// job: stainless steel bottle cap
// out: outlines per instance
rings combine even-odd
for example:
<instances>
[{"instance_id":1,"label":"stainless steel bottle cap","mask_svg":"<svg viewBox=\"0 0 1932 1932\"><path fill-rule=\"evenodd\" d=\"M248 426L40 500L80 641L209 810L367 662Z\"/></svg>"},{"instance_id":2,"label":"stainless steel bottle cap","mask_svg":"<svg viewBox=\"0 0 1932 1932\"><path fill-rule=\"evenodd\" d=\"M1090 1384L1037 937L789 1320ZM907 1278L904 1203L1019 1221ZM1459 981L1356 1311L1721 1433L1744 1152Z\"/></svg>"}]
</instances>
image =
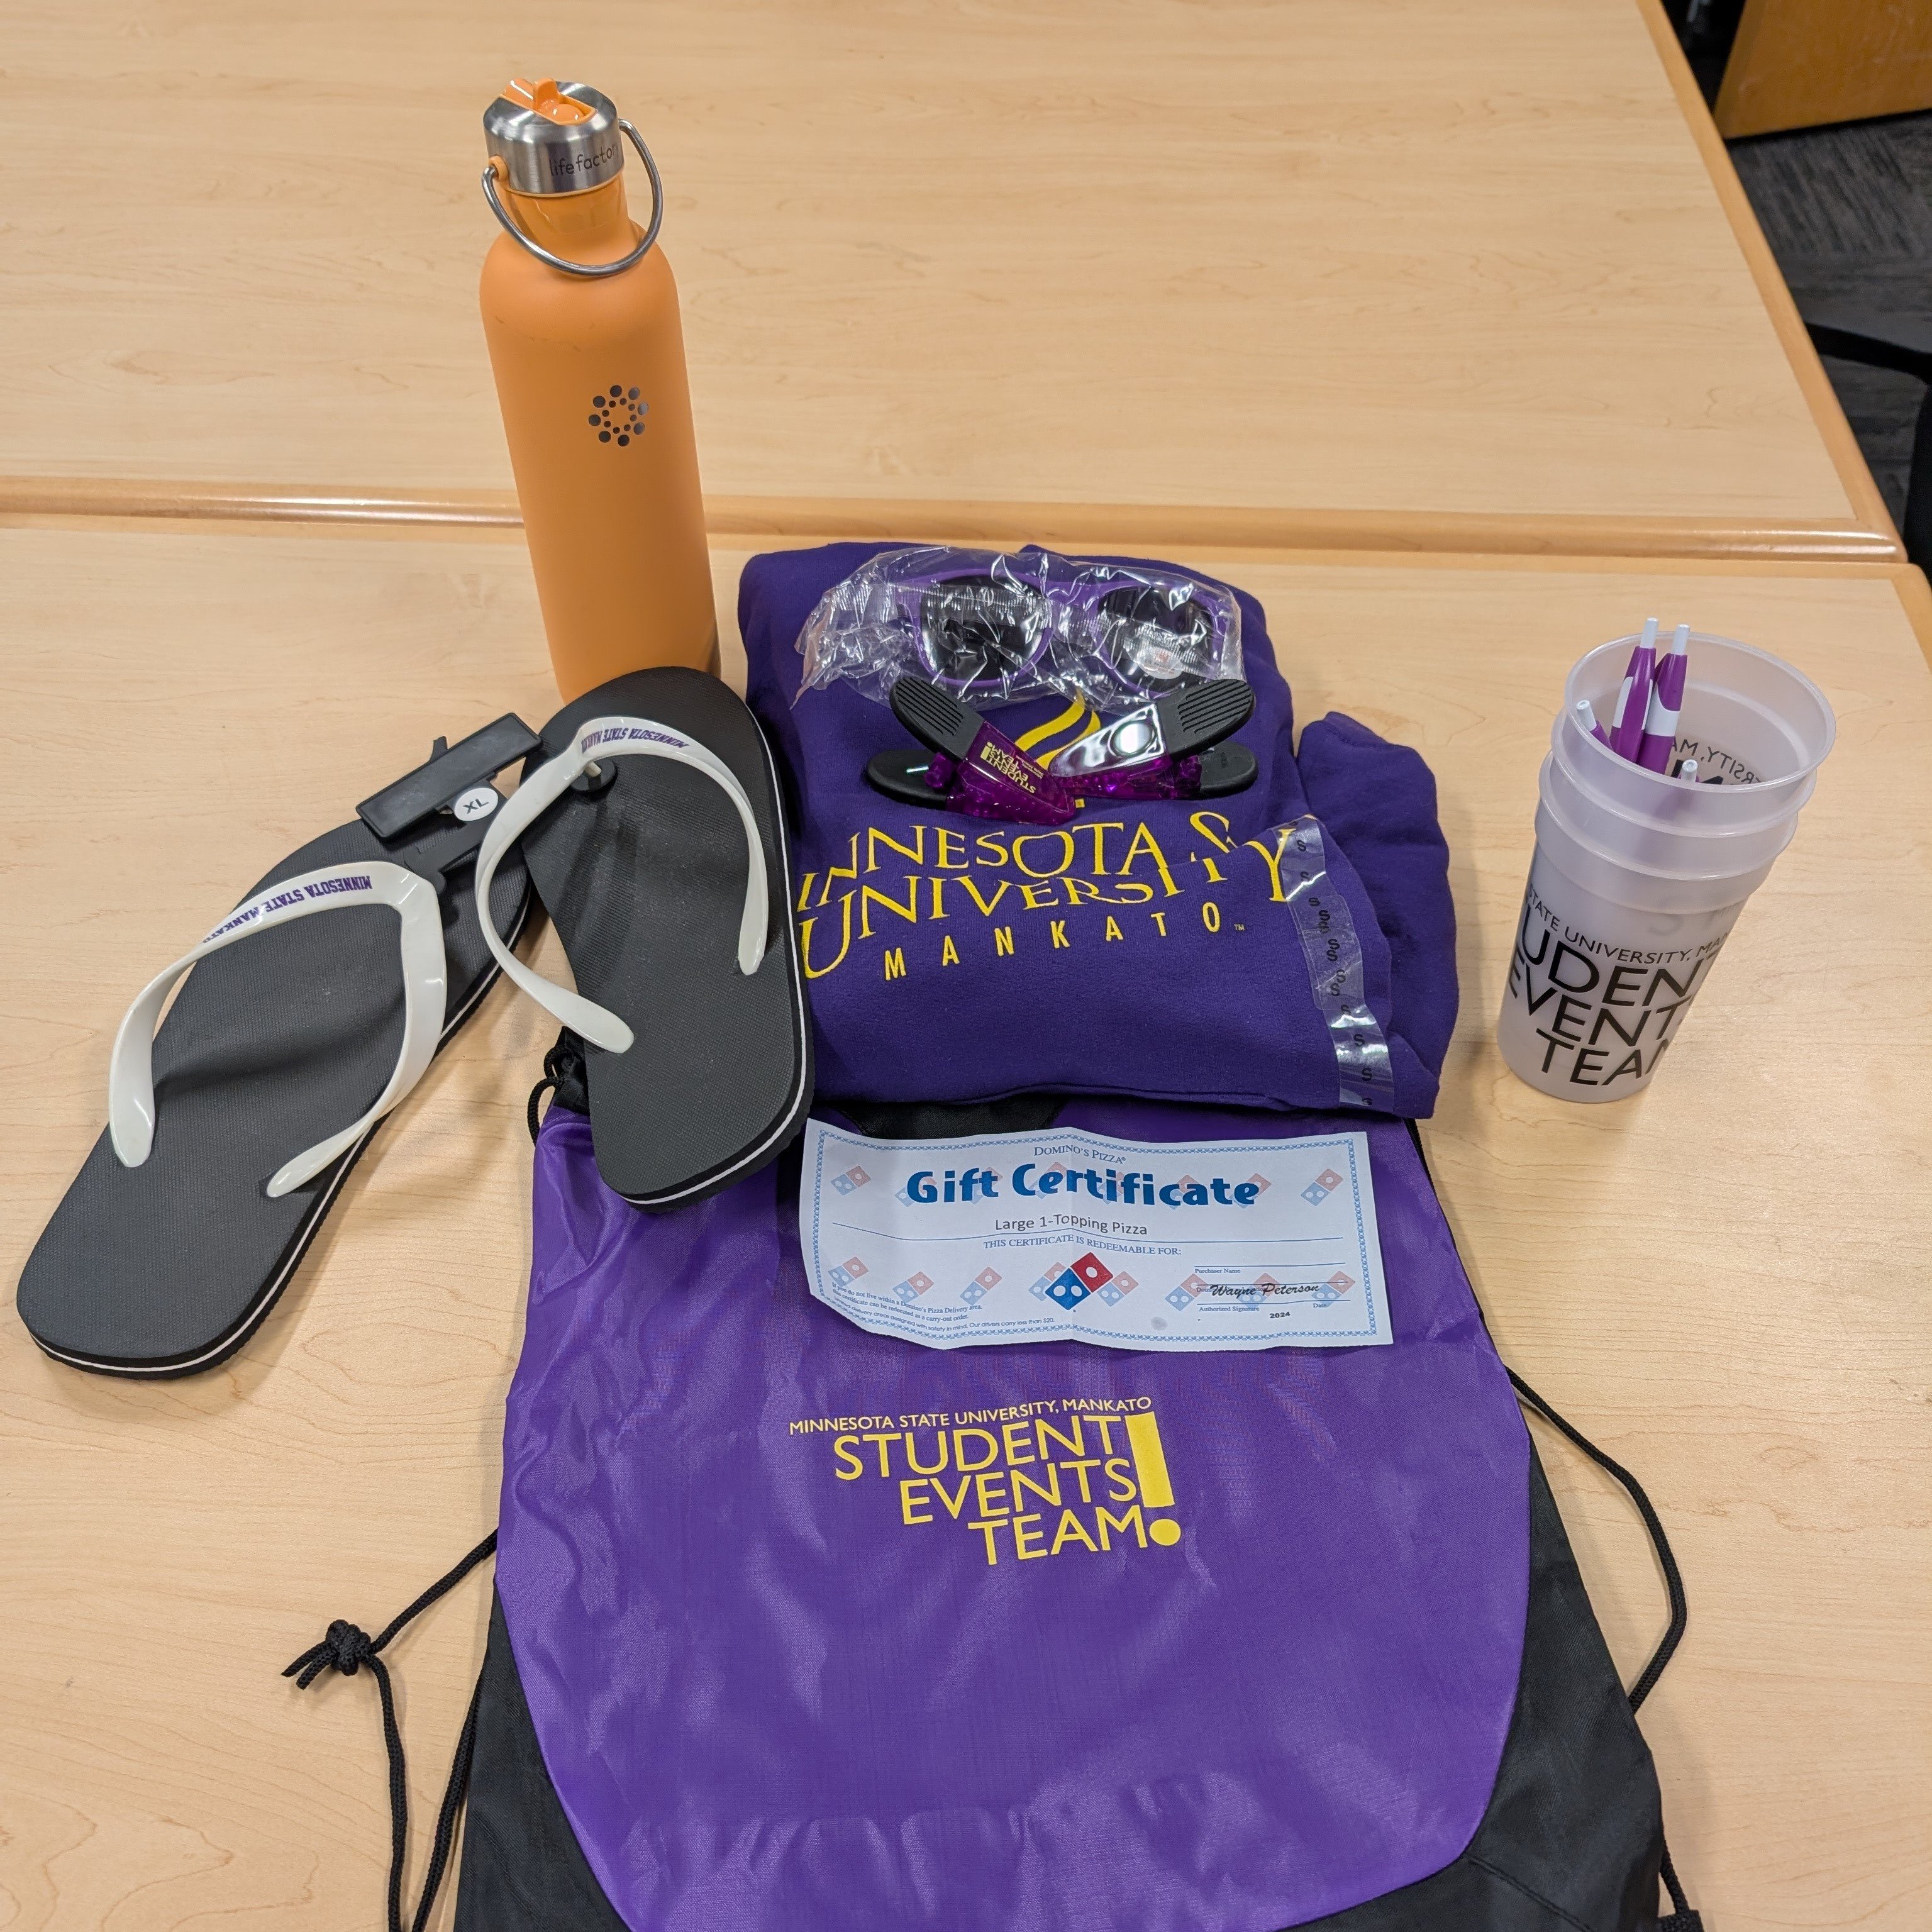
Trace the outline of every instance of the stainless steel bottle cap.
<instances>
[{"instance_id":1,"label":"stainless steel bottle cap","mask_svg":"<svg viewBox=\"0 0 1932 1932\"><path fill-rule=\"evenodd\" d=\"M622 140L616 110L609 98L588 84L545 79L515 81L486 109L483 118L488 151L502 164L506 184L514 193L528 195L575 194L618 178L623 169Z\"/></svg>"}]
</instances>

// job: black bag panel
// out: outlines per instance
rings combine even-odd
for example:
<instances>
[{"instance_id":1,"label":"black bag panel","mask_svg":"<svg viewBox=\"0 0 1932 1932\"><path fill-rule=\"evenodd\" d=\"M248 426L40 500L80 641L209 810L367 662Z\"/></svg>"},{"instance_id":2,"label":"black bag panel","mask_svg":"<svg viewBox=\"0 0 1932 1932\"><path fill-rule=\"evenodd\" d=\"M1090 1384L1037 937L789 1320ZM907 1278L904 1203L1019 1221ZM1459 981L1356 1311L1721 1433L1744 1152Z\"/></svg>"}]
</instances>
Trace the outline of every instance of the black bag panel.
<instances>
[{"instance_id":1,"label":"black bag panel","mask_svg":"<svg viewBox=\"0 0 1932 1932\"><path fill-rule=\"evenodd\" d=\"M1546 1905L1465 1857L1426 1880L1364 1904L1295 1928L1295 1932L1548 1932L1574 1924L1554 1915Z\"/></svg>"},{"instance_id":2,"label":"black bag panel","mask_svg":"<svg viewBox=\"0 0 1932 1932\"><path fill-rule=\"evenodd\" d=\"M497 1598L493 1603L484 1666L453 1932L628 1932L592 1874L557 1796L542 1756Z\"/></svg>"},{"instance_id":3,"label":"black bag panel","mask_svg":"<svg viewBox=\"0 0 1932 1932\"><path fill-rule=\"evenodd\" d=\"M1663 1844L1660 1795L1654 1763L1595 1618L1540 1462L1532 1455L1532 1603L1543 1597L1546 1608L1526 1634L1525 1667L1503 1772L1470 1853L1482 1863L1552 1902L1593 1932L1643 1932L1654 1922ZM1562 1792L1566 1801L1559 1813L1550 1810L1548 1793Z\"/></svg>"},{"instance_id":4,"label":"black bag panel","mask_svg":"<svg viewBox=\"0 0 1932 1932\"><path fill-rule=\"evenodd\" d=\"M1531 1578L1520 1689L1494 1791L1472 1841L1460 1858L1430 1878L1300 1928L1300 1932L1654 1932L1662 1838L1660 1796L1653 1766L1595 1619L1541 1466L1532 1450L1529 1478ZM500 1600L492 1606L454 1932L626 1932L589 1868L546 1771L518 1674Z\"/></svg>"},{"instance_id":5,"label":"black bag panel","mask_svg":"<svg viewBox=\"0 0 1932 1932\"><path fill-rule=\"evenodd\" d=\"M1470 1846L1455 1862L1426 1880L1305 1924L1300 1932L1654 1932L1663 1842L1660 1793L1653 1763L1596 1621L1540 1461L1532 1448L1529 1475L1531 1576L1521 1680L1495 1790Z\"/></svg>"}]
</instances>

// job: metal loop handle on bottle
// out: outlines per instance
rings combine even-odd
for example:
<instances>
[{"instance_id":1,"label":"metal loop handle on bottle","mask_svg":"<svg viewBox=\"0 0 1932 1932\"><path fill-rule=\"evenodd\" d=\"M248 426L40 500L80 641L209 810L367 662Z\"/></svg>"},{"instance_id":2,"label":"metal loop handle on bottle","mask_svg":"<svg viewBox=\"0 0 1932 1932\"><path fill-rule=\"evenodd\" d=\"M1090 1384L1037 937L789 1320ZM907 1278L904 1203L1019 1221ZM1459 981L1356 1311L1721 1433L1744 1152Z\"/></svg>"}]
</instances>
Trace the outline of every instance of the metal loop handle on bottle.
<instances>
[{"instance_id":1,"label":"metal loop handle on bottle","mask_svg":"<svg viewBox=\"0 0 1932 1932\"><path fill-rule=\"evenodd\" d=\"M582 264L561 257L539 244L521 229L500 200L495 182L498 164L494 158L482 172L482 188L492 211L506 232L536 257L552 268L576 277L598 280L622 273L640 261L656 243L662 221L664 206L662 181L656 164L635 126L626 118L617 124L635 148L645 167L652 190L652 211L649 224L641 240L633 250L617 261L601 264Z\"/></svg>"}]
</instances>

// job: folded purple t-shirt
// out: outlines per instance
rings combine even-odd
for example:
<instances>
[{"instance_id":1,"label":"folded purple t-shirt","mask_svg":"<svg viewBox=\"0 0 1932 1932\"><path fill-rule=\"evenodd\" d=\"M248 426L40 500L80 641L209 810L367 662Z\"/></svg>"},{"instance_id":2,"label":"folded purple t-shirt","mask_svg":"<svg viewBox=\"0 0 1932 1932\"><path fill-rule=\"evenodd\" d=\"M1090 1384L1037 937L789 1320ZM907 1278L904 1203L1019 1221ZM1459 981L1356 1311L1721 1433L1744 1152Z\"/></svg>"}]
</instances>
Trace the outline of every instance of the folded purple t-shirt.
<instances>
[{"instance_id":1,"label":"folded purple t-shirt","mask_svg":"<svg viewBox=\"0 0 1932 1932\"><path fill-rule=\"evenodd\" d=\"M1454 913L1432 775L1418 754L1336 713L1308 726L1295 754L1290 693L1275 665L1261 606L1238 589L1245 670L1256 709L1235 739L1255 754L1258 776L1248 791L1220 800L1093 802L1064 829L995 824L894 802L868 787L862 773L874 753L910 742L889 710L842 680L800 695L799 634L823 593L886 545L848 544L754 557L742 576L740 617L748 663L748 698L789 778L794 880L823 1093L878 1100L970 1102L1034 1089L1274 1107L1334 1107L1346 1088L1331 1022L1285 879L1284 837L1305 814L1319 820L1329 887L1340 892L1361 954L1361 988L1388 1049L1380 1105L1411 1117L1431 1112L1456 1008ZM1067 709L1052 698L1001 707L994 722L1015 740Z\"/></svg>"}]
</instances>

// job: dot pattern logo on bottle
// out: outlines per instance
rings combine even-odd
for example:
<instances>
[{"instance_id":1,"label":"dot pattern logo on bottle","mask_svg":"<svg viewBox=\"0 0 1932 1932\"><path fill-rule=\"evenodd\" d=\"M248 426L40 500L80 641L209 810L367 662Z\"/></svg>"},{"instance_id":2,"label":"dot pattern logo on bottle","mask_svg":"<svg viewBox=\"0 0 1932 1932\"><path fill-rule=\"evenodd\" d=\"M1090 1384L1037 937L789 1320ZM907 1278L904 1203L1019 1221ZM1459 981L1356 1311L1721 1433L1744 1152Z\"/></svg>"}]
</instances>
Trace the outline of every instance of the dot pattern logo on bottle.
<instances>
[{"instance_id":1,"label":"dot pattern logo on bottle","mask_svg":"<svg viewBox=\"0 0 1932 1932\"><path fill-rule=\"evenodd\" d=\"M643 434L650 405L640 399L639 387L614 382L593 397L588 422L601 442L624 447Z\"/></svg>"}]
</instances>

